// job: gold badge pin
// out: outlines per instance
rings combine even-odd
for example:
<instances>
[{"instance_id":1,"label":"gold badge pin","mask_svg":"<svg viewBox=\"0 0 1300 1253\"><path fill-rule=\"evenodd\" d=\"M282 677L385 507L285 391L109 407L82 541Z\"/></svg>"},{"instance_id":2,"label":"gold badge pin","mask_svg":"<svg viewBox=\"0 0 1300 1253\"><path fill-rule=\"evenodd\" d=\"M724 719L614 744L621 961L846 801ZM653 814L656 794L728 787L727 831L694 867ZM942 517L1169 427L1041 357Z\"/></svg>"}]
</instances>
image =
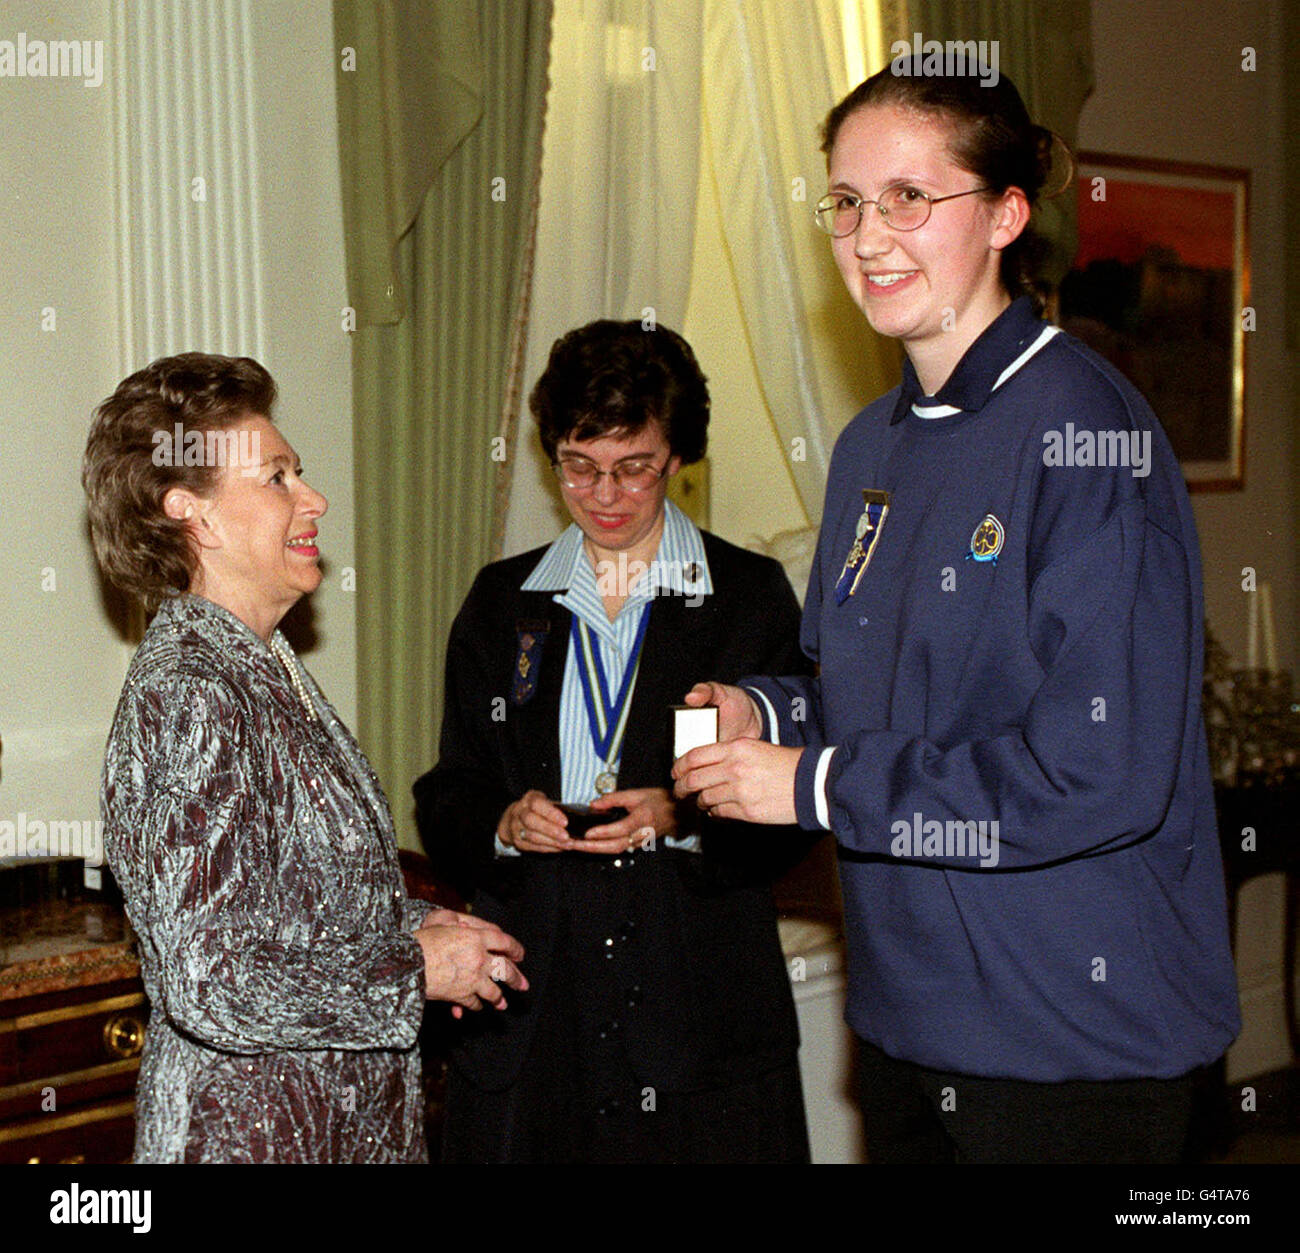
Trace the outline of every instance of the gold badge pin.
<instances>
[{"instance_id":1,"label":"gold badge pin","mask_svg":"<svg viewBox=\"0 0 1300 1253\"><path fill-rule=\"evenodd\" d=\"M989 512L977 526L971 537L970 548L967 558L980 562L995 562L1003 547L1005 539L1005 529L999 519L993 514Z\"/></svg>"},{"instance_id":2,"label":"gold badge pin","mask_svg":"<svg viewBox=\"0 0 1300 1253\"><path fill-rule=\"evenodd\" d=\"M890 505L890 493L879 489L863 489L864 508L855 525L854 538L834 590L837 604L842 604L855 593L879 541Z\"/></svg>"}]
</instances>

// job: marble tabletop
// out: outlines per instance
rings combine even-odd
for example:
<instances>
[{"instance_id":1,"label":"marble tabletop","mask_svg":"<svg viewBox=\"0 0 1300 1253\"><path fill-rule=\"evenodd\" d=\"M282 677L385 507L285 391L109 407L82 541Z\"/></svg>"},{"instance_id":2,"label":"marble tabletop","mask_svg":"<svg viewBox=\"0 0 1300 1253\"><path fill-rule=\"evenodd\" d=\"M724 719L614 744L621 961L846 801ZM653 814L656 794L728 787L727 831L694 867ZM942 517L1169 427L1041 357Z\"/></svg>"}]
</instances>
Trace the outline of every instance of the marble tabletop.
<instances>
[{"instance_id":1,"label":"marble tabletop","mask_svg":"<svg viewBox=\"0 0 1300 1253\"><path fill-rule=\"evenodd\" d=\"M139 972L130 929L120 906L89 900L57 899L0 907L0 1001L136 977Z\"/></svg>"}]
</instances>

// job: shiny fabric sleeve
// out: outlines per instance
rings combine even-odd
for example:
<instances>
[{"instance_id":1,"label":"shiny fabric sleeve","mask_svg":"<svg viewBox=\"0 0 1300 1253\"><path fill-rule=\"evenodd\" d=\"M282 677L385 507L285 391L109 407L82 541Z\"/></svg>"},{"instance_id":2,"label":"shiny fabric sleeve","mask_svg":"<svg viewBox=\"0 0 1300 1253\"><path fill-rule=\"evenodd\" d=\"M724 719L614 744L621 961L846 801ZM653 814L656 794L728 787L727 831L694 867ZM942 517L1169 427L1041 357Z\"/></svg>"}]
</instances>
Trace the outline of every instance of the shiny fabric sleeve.
<instances>
[{"instance_id":1,"label":"shiny fabric sleeve","mask_svg":"<svg viewBox=\"0 0 1300 1253\"><path fill-rule=\"evenodd\" d=\"M425 916L431 911L443 908L430 901L417 898L409 898L404 902L403 913L403 930L412 933L421 927Z\"/></svg>"},{"instance_id":2,"label":"shiny fabric sleeve","mask_svg":"<svg viewBox=\"0 0 1300 1253\"><path fill-rule=\"evenodd\" d=\"M424 968L420 948L409 932L301 908L307 876L317 872L307 834L277 824L273 796L284 782L278 763L266 763L237 696L218 682L190 681L184 693L157 692L152 718L160 734L152 747L147 734L141 743L153 782L139 816L137 832L145 874L140 882L145 899L127 900L134 925L147 933L159 957L158 988L162 1010L178 1029L206 1045L232 1052L256 1053L281 1049L407 1049L414 1044L424 1008Z\"/></svg>"}]
</instances>

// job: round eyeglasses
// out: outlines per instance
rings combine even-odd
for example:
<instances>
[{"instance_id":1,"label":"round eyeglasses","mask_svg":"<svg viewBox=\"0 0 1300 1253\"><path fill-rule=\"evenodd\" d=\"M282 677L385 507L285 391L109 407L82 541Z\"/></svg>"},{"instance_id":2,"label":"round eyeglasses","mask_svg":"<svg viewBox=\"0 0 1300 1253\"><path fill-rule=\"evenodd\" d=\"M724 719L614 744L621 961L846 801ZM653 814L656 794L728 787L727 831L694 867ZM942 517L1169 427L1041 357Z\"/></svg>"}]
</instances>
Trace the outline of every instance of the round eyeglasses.
<instances>
[{"instance_id":1,"label":"round eyeglasses","mask_svg":"<svg viewBox=\"0 0 1300 1253\"><path fill-rule=\"evenodd\" d=\"M928 222L932 206L950 200L989 190L986 186L939 197L931 197L916 188L904 185L889 188L876 200L867 200L846 192L830 193L817 203L814 213L816 222L823 231L834 238L843 238L855 233L861 221L865 206L873 204L887 226L900 231L914 231Z\"/></svg>"},{"instance_id":2,"label":"round eyeglasses","mask_svg":"<svg viewBox=\"0 0 1300 1253\"><path fill-rule=\"evenodd\" d=\"M561 482L567 487L577 490L591 489L604 476L611 477L619 489L629 492L644 492L655 486L666 473L668 462L657 468L650 462L634 461L620 463L611 470L602 470L591 461L575 458L563 458L552 463L552 468Z\"/></svg>"}]
</instances>

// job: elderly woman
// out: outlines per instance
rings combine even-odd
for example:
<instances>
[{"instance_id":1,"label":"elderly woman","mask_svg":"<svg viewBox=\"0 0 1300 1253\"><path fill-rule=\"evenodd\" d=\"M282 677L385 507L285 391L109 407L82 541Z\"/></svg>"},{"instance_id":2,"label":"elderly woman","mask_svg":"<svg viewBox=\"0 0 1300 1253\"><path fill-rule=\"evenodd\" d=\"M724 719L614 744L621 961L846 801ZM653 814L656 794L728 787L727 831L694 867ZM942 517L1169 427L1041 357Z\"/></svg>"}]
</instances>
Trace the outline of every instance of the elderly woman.
<instances>
[{"instance_id":1,"label":"elderly woman","mask_svg":"<svg viewBox=\"0 0 1300 1253\"><path fill-rule=\"evenodd\" d=\"M476 913L507 928L529 948L532 991L500 1016L460 1024L449 1088L443 1160L548 1162L799 1161L808 1156L792 998L768 882L796 840L763 837L676 807L669 794L672 747L670 708L695 681L718 669L734 677L768 663L799 667L796 600L779 565L702 532L664 497L670 477L704 454L710 404L706 384L687 342L667 328L602 320L558 340L530 401L573 524L552 544L484 568L450 631L440 761L415 787L424 842L435 864L475 900ZM594 809L597 825L582 833L590 817L559 808L562 803Z\"/></svg>"},{"instance_id":2,"label":"elderly woman","mask_svg":"<svg viewBox=\"0 0 1300 1253\"><path fill-rule=\"evenodd\" d=\"M286 611L320 584L317 537L327 501L304 481L297 457L269 418L277 390L268 372L251 359L189 354L160 360L126 379L97 411L82 469L96 553L107 578L156 612L130 667L108 742L102 792L106 848L136 932L152 1015L137 1091L136 1161L237 1162L408 1161L425 1159L418 1032L426 997L452 1001L454 1014L489 1003L505 1008L500 983L522 990L519 944L494 926L405 897L389 808L364 755L277 628Z\"/></svg>"}]
</instances>

